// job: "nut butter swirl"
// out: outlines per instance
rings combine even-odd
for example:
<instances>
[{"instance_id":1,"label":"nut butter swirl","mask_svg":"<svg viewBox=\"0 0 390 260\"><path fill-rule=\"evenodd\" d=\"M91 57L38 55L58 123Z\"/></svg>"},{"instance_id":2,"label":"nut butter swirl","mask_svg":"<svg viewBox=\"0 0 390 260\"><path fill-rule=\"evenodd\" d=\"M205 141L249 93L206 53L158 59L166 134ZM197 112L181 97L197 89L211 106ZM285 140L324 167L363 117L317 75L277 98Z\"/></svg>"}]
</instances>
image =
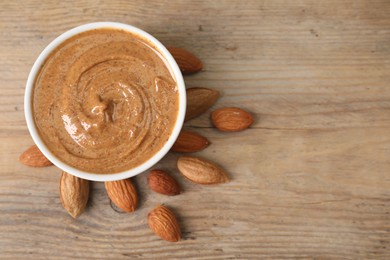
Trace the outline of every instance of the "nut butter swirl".
<instances>
[{"instance_id":1,"label":"nut butter swirl","mask_svg":"<svg viewBox=\"0 0 390 260\"><path fill-rule=\"evenodd\" d=\"M163 58L148 42L130 33L112 29L99 29L86 32L69 39L55 50L44 63L34 85L33 107L36 125L41 136L48 148L61 160L74 167L85 171L99 173L114 173L130 169L143 163L160 150L170 136L177 118L178 106L178 92L176 83Z\"/></svg>"}]
</instances>

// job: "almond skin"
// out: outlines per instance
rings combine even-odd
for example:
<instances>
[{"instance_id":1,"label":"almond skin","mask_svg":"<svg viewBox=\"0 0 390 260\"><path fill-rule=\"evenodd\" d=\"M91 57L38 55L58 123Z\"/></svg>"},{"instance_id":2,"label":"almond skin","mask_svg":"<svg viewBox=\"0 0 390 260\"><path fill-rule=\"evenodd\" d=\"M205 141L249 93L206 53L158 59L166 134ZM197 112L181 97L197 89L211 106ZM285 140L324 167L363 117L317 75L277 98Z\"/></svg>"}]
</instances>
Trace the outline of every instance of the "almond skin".
<instances>
[{"instance_id":1,"label":"almond skin","mask_svg":"<svg viewBox=\"0 0 390 260\"><path fill-rule=\"evenodd\" d=\"M203 65L200 59L195 56L195 55L184 49L180 48L173 47L169 47L167 48L177 63L179 67L183 74L192 74L200 71L203 67Z\"/></svg>"},{"instance_id":2,"label":"almond skin","mask_svg":"<svg viewBox=\"0 0 390 260\"><path fill-rule=\"evenodd\" d=\"M174 178L164 171L155 169L150 172L147 178L148 184L148 185L152 191L166 195L172 196L180 194L181 190L180 186Z\"/></svg>"},{"instance_id":3,"label":"almond skin","mask_svg":"<svg viewBox=\"0 0 390 260\"><path fill-rule=\"evenodd\" d=\"M172 147L171 150L175 152L195 152L200 151L206 148L210 143L208 139L196 133L184 130L182 130L179 135L176 141Z\"/></svg>"},{"instance_id":4,"label":"almond skin","mask_svg":"<svg viewBox=\"0 0 390 260\"><path fill-rule=\"evenodd\" d=\"M187 99L187 108L186 112L185 121L192 119L199 116L204 113L215 104L219 97L219 91L206 88L198 87L194 87L186 89Z\"/></svg>"},{"instance_id":5,"label":"almond skin","mask_svg":"<svg viewBox=\"0 0 390 260\"><path fill-rule=\"evenodd\" d=\"M165 240L171 242L176 242L180 240L181 236L180 226L176 217L172 211L166 207L161 205L153 209L148 215L148 224L152 231L160 237Z\"/></svg>"},{"instance_id":6,"label":"almond skin","mask_svg":"<svg viewBox=\"0 0 390 260\"><path fill-rule=\"evenodd\" d=\"M44 167L48 166L53 165L43 154L36 145L33 145L21 154L19 158L19 161L23 164L27 166L36 167Z\"/></svg>"},{"instance_id":7,"label":"almond skin","mask_svg":"<svg viewBox=\"0 0 390 260\"><path fill-rule=\"evenodd\" d=\"M135 211L138 202L138 198L135 186L129 178L124 180L114 181L109 182L105 182L105 187L108 195L112 202L119 208L125 212L131 212Z\"/></svg>"},{"instance_id":8,"label":"almond skin","mask_svg":"<svg viewBox=\"0 0 390 260\"><path fill-rule=\"evenodd\" d=\"M89 181L76 177L63 171L60 180L60 195L61 201L63 206L67 211L73 218L77 218L85 209L88 201L89 195Z\"/></svg>"},{"instance_id":9,"label":"almond skin","mask_svg":"<svg viewBox=\"0 0 390 260\"><path fill-rule=\"evenodd\" d=\"M215 127L221 131L228 132L234 132L241 131L247 128L252 124L253 124L254 120L252 115L246 111L242 109L234 107L228 107L224 108L220 108L211 113L211 119Z\"/></svg>"},{"instance_id":10,"label":"almond skin","mask_svg":"<svg viewBox=\"0 0 390 260\"><path fill-rule=\"evenodd\" d=\"M179 170L184 176L190 180L195 183L202 184L211 184L224 183L229 181L229 178L226 172L218 166L211 162L205 159L197 157L191 156L183 156L178 159L177 166Z\"/></svg>"}]
</instances>

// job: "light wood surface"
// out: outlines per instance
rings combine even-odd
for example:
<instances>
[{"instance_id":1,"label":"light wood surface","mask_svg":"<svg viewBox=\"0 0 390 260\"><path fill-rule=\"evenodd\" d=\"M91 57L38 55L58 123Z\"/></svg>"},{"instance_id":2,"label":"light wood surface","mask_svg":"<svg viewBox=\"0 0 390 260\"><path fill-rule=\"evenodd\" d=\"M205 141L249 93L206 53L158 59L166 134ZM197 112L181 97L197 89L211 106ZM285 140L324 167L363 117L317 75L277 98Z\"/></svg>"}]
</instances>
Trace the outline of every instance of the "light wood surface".
<instances>
[{"instance_id":1,"label":"light wood surface","mask_svg":"<svg viewBox=\"0 0 390 260\"><path fill-rule=\"evenodd\" d=\"M390 1L295 0L255 1L33 1L0 1L0 259L93 258L116 259L161 258L228 259L268 258L343 259L390 259ZM212 146L197 154L221 164L232 175L231 183L215 186L199 186L184 180L175 169L177 154L168 154L157 166L169 170L183 186L184 193L173 198L154 193L147 188L145 172L135 178L140 197L140 206L136 212L129 214L118 213L112 209L102 183L93 183L88 210L78 219L74 220L63 210L59 197L59 170L54 167L41 169L29 168L18 163L18 155L33 143L26 127L23 110L23 94L29 70L42 49L59 34L75 26L88 22L109 20L131 24L150 32L166 45L186 48L201 58L205 65L204 72L185 78L187 86L203 86L220 90L222 95L215 107L236 106L247 109L255 115L256 121L250 129L241 133L223 134L211 127L208 114L187 123L186 128L202 134L211 140ZM158 203L164 203L176 212L182 225L183 239L176 244L160 240L147 226L147 213Z\"/></svg>"}]
</instances>

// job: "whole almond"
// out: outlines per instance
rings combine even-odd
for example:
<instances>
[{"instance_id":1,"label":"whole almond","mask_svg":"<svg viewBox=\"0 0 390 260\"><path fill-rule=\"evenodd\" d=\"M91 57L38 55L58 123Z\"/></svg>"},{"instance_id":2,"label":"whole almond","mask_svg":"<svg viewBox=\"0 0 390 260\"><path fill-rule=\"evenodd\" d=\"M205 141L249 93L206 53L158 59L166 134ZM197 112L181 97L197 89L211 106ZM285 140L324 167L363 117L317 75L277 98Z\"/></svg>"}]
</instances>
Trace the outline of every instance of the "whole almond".
<instances>
[{"instance_id":1,"label":"whole almond","mask_svg":"<svg viewBox=\"0 0 390 260\"><path fill-rule=\"evenodd\" d=\"M184 176L190 180L195 183L202 184L214 184L228 182L229 178L225 171L218 166L211 162L205 159L197 157L189 156L183 156L178 159L177 166L179 170Z\"/></svg>"},{"instance_id":2,"label":"whole almond","mask_svg":"<svg viewBox=\"0 0 390 260\"><path fill-rule=\"evenodd\" d=\"M136 189L134 185L130 179L124 179L126 180L113 181L109 182L105 182L105 187L108 195L112 202L119 208L125 212L132 212L136 209L138 201Z\"/></svg>"},{"instance_id":3,"label":"whole almond","mask_svg":"<svg viewBox=\"0 0 390 260\"><path fill-rule=\"evenodd\" d=\"M187 108L186 112L185 121L187 121L196 117L202 114L215 104L219 96L219 91L206 88L198 87L192 87L194 88L189 88L186 90L187 96Z\"/></svg>"},{"instance_id":4,"label":"whole almond","mask_svg":"<svg viewBox=\"0 0 390 260\"><path fill-rule=\"evenodd\" d=\"M23 164L27 166L36 167L44 167L52 165L52 164L43 154L36 145L33 145L21 154L19 158L19 161Z\"/></svg>"},{"instance_id":5,"label":"whole almond","mask_svg":"<svg viewBox=\"0 0 390 260\"><path fill-rule=\"evenodd\" d=\"M153 209L148 215L148 224L151 229L155 233L160 237L166 241L175 242L179 241L181 237L181 233L179 224L177 218L171 210L164 206L160 205Z\"/></svg>"},{"instance_id":6,"label":"whole almond","mask_svg":"<svg viewBox=\"0 0 390 260\"><path fill-rule=\"evenodd\" d=\"M224 108L220 108L211 113L211 119L215 127L221 131L228 132L232 132L241 131L249 127L254 121L253 116L245 110L239 108L233 107L228 107Z\"/></svg>"},{"instance_id":7,"label":"whole almond","mask_svg":"<svg viewBox=\"0 0 390 260\"><path fill-rule=\"evenodd\" d=\"M210 143L208 139L196 133L184 130L182 130L179 135L176 141L172 147L171 150L175 152L195 152L200 151L206 148Z\"/></svg>"},{"instance_id":8,"label":"whole almond","mask_svg":"<svg viewBox=\"0 0 390 260\"><path fill-rule=\"evenodd\" d=\"M147 178L148 184L150 188L151 189L156 192L167 195L172 196L179 194L180 194L181 190L180 186L174 178L164 171L155 169L150 172Z\"/></svg>"},{"instance_id":9,"label":"whole almond","mask_svg":"<svg viewBox=\"0 0 390 260\"><path fill-rule=\"evenodd\" d=\"M201 70L202 70L203 66L202 62L195 55L184 49L180 48L173 47L169 47L167 48L177 63L179 67L183 74L190 74L195 73Z\"/></svg>"},{"instance_id":10,"label":"whole almond","mask_svg":"<svg viewBox=\"0 0 390 260\"><path fill-rule=\"evenodd\" d=\"M89 181L76 177L63 171L60 180L60 195L61 201L63 206L67 211L73 218L77 218L84 210L87 204L89 195Z\"/></svg>"}]
</instances>

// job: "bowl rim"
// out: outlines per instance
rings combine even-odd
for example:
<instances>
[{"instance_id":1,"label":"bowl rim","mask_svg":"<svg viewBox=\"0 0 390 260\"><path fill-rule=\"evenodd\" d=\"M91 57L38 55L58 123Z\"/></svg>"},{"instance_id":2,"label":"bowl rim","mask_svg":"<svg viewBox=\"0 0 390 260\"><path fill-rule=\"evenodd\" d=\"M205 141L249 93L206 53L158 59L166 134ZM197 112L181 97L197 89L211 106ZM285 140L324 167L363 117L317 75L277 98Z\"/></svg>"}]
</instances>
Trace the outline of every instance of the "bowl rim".
<instances>
[{"instance_id":1,"label":"bowl rim","mask_svg":"<svg viewBox=\"0 0 390 260\"><path fill-rule=\"evenodd\" d=\"M41 151L55 166L68 173L81 178L94 181L114 181L129 178L139 174L149 169L163 158L171 148L176 140L183 126L186 109L186 92L184 80L181 72L175 60L165 46L153 36L139 28L127 24L115 22L96 22L80 25L61 34L48 44L40 54L34 63L30 72L27 80L24 98L24 109L26 124L34 142ZM171 135L168 140L159 151L146 161L140 165L128 170L116 173L101 174L84 171L71 166L63 162L52 153L43 142L39 134L35 123L32 106L32 99L34 84L41 67L44 63L49 55L61 44L68 39L76 35L90 30L108 28L125 30L149 41L153 44L166 60L167 64L170 68L176 80L179 94L179 109L177 119Z\"/></svg>"}]
</instances>

